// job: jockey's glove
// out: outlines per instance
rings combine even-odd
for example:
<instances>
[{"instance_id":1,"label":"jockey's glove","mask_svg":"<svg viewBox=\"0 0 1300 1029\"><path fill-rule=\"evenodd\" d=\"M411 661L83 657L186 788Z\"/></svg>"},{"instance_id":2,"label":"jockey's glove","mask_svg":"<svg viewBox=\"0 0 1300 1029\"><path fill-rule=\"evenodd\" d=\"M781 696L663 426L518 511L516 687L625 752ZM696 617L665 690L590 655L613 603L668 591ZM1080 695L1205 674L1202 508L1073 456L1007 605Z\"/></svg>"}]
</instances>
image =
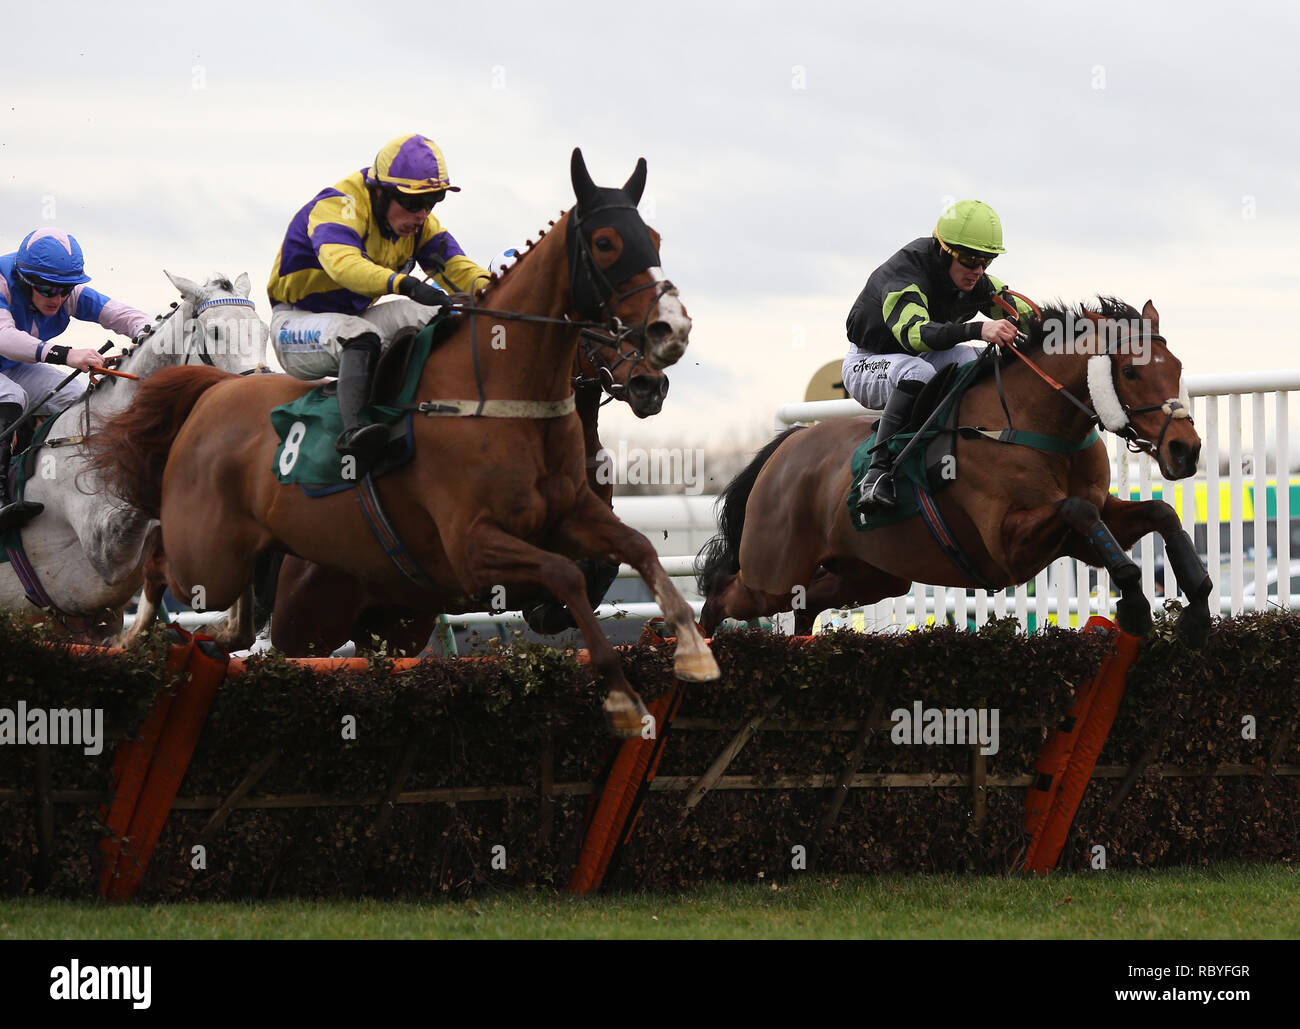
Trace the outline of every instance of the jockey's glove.
<instances>
[{"instance_id":1,"label":"jockey's glove","mask_svg":"<svg viewBox=\"0 0 1300 1029\"><path fill-rule=\"evenodd\" d=\"M398 292L425 306L438 307L447 306L452 300L447 294L437 288L408 275L398 285Z\"/></svg>"}]
</instances>

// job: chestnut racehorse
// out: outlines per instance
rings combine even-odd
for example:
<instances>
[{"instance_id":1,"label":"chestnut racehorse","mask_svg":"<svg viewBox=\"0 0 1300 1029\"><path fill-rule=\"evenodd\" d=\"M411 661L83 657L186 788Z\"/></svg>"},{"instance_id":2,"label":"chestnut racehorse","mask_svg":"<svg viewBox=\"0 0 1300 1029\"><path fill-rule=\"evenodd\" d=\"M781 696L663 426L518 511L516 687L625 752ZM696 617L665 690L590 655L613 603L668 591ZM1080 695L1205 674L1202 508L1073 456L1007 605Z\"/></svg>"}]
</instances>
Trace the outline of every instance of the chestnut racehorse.
<instances>
[{"instance_id":1,"label":"chestnut racehorse","mask_svg":"<svg viewBox=\"0 0 1300 1029\"><path fill-rule=\"evenodd\" d=\"M419 612L393 606L385 593L376 594L347 573L286 555L277 573L272 622L273 647L291 657L329 655L351 639L361 645L375 636L384 641L390 654L419 653L430 638L437 620L437 612ZM577 412L582 422L588 484L605 506L612 507L613 486L611 477L599 475L601 443L598 433L599 411L604 404L615 399L626 402L639 419L659 413L670 384L666 374L650 364L636 342L586 330L574 362L572 379ZM511 590L505 602L509 611L535 603L527 612L528 623L539 633L552 634L575 626L566 609L546 592L543 600L535 590ZM598 606L617 571L617 563L584 560L580 565L587 581L587 600ZM470 606L477 609L487 608L489 601L480 599Z\"/></svg>"},{"instance_id":2,"label":"chestnut racehorse","mask_svg":"<svg viewBox=\"0 0 1300 1029\"><path fill-rule=\"evenodd\" d=\"M647 716L586 600L583 577L571 556L626 561L641 573L677 634L676 675L694 681L717 679L719 669L693 620L692 610L674 587L648 540L616 519L587 485L581 424L574 407L570 375L583 326L639 338L651 363L660 369L678 360L688 344L690 319L659 266L658 239L635 211L646 180L643 159L623 188L597 188L576 149L570 167L577 204L471 307L464 310L452 335L433 351L421 374L418 395L425 418L416 418L414 460L375 484L390 524L406 551L404 570L378 540L353 491L310 500L295 486L281 484L272 472L279 441L270 421L270 409L302 396L311 386L283 375L244 379L213 373L197 379L150 379L129 412L108 425L100 437L101 462L118 466L122 490L161 518L169 584L178 597L200 597L208 608L229 605L250 581L258 554L278 549L345 572L398 605L423 610L454 609L507 583L546 587L573 612L588 647L591 665L610 690L603 709L619 735L640 735Z\"/></svg>"},{"instance_id":3,"label":"chestnut racehorse","mask_svg":"<svg viewBox=\"0 0 1300 1029\"><path fill-rule=\"evenodd\" d=\"M1208 633L1211 580L1173 509L1162 500L1128 501L1109 495L1110 466L1103 441L1084 446L1096 420L1157 460L1164 477L1177 480L1194 474L1201 446L1180 381L1181 364L1159 334L1158 313L1149 300L1141 313L1117 301L1102 297L1099 310L1045 310L1020 350L1033 364L1001 351L1003 399L993 377L978 380L959 401L958 426L1016 430L1050 436L1078 449L1067 453L1002 442L981 434L959 440L956 481L933 498L969 565L961 571L917 516L869 531L855 529L848 508L851 455L871 430L865 418L834 420L787 431L769 443L722 494L719 535L701 553L697 568L705 605L701 620L707 635L725 618L749 619L795 609L796 632L807 633L820 610L874 603L906 592L914 581L966 588L1001 588L1026 582L1058 557L1067 556L1107 567L1121 592L1116 618L1124 631L1142 636L1151 626L1150 605L1141 588L1139 567L1123 552L1148 533L1160 532L1178 583L1190 602L1178 619L1179 632L1198 646ZM1055 383L1045 383L1033 366Z\"/></svg>"}]
</instances>

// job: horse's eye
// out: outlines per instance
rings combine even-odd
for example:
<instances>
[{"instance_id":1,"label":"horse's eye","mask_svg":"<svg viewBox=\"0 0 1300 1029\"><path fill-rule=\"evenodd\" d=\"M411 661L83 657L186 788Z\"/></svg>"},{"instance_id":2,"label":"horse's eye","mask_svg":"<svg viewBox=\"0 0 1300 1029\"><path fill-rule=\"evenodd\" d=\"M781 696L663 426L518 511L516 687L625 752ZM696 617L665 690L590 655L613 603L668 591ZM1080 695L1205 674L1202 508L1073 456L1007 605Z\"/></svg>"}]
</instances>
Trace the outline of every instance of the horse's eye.
<instances>
[{"instance_id":1,"label":"horse's eye","mask_svg":"<svg viewBox=\"0 0 1300 1029\"><path fill-rule=\"evenodd\" d=\"M1138 371L1135 367L1131 366L1126 366L1121 369L1121 375L1125 378L1131 380L1137 380L1140 376Z\"/></svg>"},{"instance_id":2,"label":"horse's eye","mask_svg":"<svg viewBox=\"0 0 1300 1029\"><path fill-rule=\"evenodd\" d=\"M595 240L595 248L603 252L612 252L615 248L613 242L606 237L602 237Z\"/></svg>"}]
</instances>

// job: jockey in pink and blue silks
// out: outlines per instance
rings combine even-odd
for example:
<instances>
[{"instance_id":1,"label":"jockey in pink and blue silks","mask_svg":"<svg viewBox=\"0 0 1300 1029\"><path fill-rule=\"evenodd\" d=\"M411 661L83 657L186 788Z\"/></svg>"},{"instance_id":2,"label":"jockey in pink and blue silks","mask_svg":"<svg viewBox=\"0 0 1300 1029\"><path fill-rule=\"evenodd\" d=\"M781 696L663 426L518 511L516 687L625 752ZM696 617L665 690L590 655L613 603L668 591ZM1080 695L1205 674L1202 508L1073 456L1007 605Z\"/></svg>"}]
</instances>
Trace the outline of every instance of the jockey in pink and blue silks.
<instances>
[{"instance_id":1,"label":"jockey in pink and blue silks","mask_svg":"<svg viewBox=\"0 0 1300 1029\"><path fill-rule=\"evenodd\" d=\"M42 511L42 505L28 502L7 504L11 427L32 403L38 402L68 376L60 364L85 371L104 366L104 359L97 351L50 344L67 328L72 318L95 322L112 331L134 338L151 323L147 314L87 287L90 277L85 274L82 250L74 237L56 228L43 228L27 234L16 252L0 257L0 533L23 524ZM36 414L57 414L76 401L86 390L84 381L74 378L46 400Z\"/></svg>"}]
</instances>

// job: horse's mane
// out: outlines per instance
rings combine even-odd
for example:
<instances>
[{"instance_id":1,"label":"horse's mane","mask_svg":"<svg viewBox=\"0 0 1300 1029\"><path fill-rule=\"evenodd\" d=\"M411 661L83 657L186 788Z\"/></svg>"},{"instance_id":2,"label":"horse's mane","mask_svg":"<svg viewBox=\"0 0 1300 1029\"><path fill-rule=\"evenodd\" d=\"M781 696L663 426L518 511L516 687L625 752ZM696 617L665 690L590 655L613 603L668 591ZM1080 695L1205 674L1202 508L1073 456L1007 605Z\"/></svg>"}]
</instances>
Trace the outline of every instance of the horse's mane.
<instances>
[{"instance_id":1,"label":"horse's mane","mask_svg":"<svg viewBox=\"0 0 1300 1029\"><path fill-rule=\"evenodd\" d=\"M1141 313L1130 305L1112 296L1099 295L1094 303L1080 303L1071 307L1058 300L1043 306L1041 319L1032 320L1027 330L1028 342L1020 345L1021 352L1029 354L1040 353L1050 333L1058 343L1062 339L1059 326L1063 325L1076 327L1075 338L1089 325L1085 312L1111 320L1141 320ZM1058 327L1054 332L1048 333L1052 326Z\"/></svg>"},{"instance_id":2,"label":"horse's mane","mask_svg":"<svg viewBox=\"0 0 1300 1029\"><path fill-rule=\"evenodd\" d=\"M476 299L479 304L502 281L506 275L514 271L525 258L533 252L547 234L567 212L561 211L557 219L550 221L546 227L539 230L535 240L530 239L526 240L522 248L517 248L517 255L513 263L500 274L493 274L489 280L487 285L482 288Z\"/></svg>"}]
</instances>

